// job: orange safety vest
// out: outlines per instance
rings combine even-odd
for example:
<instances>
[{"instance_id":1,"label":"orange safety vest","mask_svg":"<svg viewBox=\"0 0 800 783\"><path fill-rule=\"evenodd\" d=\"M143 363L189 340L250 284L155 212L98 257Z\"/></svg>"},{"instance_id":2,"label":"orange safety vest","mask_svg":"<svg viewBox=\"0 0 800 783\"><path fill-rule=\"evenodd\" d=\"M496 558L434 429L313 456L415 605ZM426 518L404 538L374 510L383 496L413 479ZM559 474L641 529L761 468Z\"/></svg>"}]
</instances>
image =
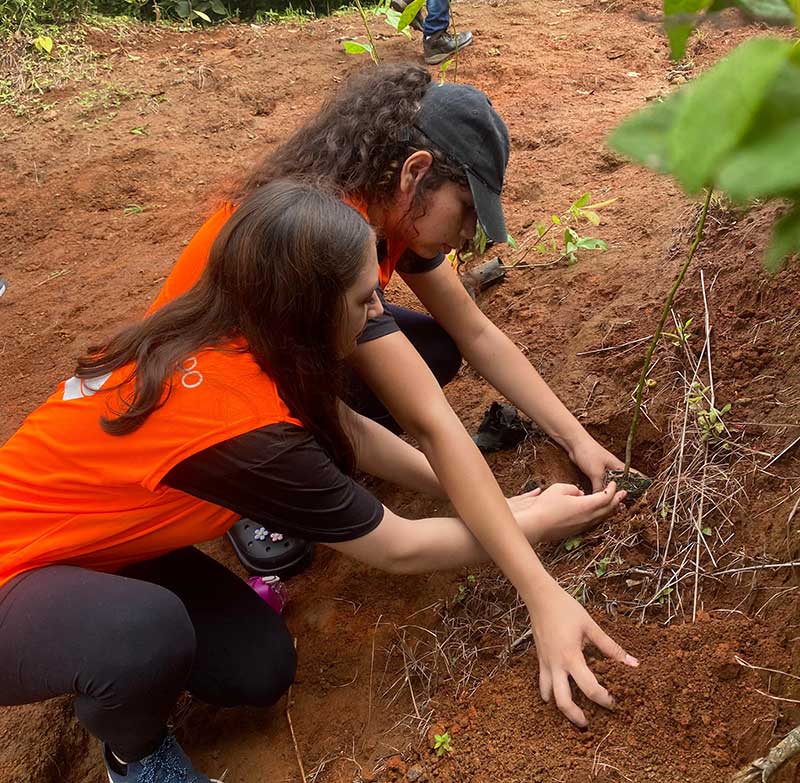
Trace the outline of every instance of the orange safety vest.
<instances>
[{"instance_id":1,"label":"orange safety vest","mask_svg":"<svg viewBox=\"0 0 800 783\"><path fill-rule=\"evenodd\" d=\"M129 367L95 380L69 379L31 415L0 450L0 585L24 571L57 563L113 572L130 563L157 557L173 550L217 537L238 519L234 512L161 484L163 478L175 465L205 448L263 426L280 422L301 423L291 416L273 381L261 371L251 355L237 346L204 350L186 360L174 377L170 397L134 432L121 436L108 435L100 427L100 416L120 408L120 398L131 392L130 384L112 388L126 380Z\"/></svg>"},{"instance_id":2,"label":"orange safety vest","mask_svg":"<svg viewBox=\"0 0 800 783\"><path fill-rule=\"evenodd\" d=\"M222 228L235 210L235 206L226 201L200 228L183 251L148 312L152 312L164 304L189 290L199 279L207 263L213 243ZM385 289L406 246L404 242L388 239L386 256L379 260L379 278L381 287ZM353 199L345 199L347 203L355 209L368 221L367 204Z\"/></svg>"}]
</instances>

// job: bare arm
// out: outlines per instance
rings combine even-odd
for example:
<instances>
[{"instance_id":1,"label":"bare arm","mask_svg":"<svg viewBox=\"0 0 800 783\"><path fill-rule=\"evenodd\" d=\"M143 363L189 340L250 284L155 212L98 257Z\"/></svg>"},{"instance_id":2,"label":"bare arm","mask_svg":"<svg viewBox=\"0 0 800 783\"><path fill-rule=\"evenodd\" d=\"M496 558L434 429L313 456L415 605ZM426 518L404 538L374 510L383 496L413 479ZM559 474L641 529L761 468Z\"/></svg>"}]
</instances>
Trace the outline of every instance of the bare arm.
<instances>
[{"instance_id":1,"label":"bare arm","mask_svg":"<svg viewBox=\"0 0 800 783\"><path fill-rule=\"evenodd\" d=\"M566 594L546 572L516 521L486 462L450 407L430 370L402 333L397 332L360 345L351 357L351 362L403 428L416 438L463 523L488 557L495 562L520 593L530 612L540 665L540 689L546 701L554 695L559 706L574 722L585 726L585 716L573 702L569 687L569 676L573 677L585 693L602 704L607 704L608 694L600 690L583 657L582 647L587 638L614 659L628 662L623 649L601 631L579 604ZM441 539L433 535L430 546L441 546ZM610 497L606 514L618 498ZM364 540L380 546L369 534ZM394 531L401 528L389 517Z\"/></svg>"},{"instance_id":2,"label":"bare arm","mask_svg":"<svg viewBox=\"0 0 800 783\"><path fill-rule=\"evenodd\" d=\"M424 493L432 497L446 500L447 496L424 454L381 425L354 411L346 405L341 404L342 420L355 447L358 469L376 477L389 481L407 489Z\"/></svg>"},{"instance_id":3,"label":"bare arm","mask_svg":"<svg viewBox=\"0 0 800 783\"><path fill-rule=\"evenodd\" d=\"M465 290L454 270L447 263L423 274L404 275L404 279L428 310L453 338L465 360L502 394L532 419L569 453L570 457L590 478L595 490L602 487L603 474L609 468L620 469L623 464L594 440L558 398L514 343L484 315Z\"/></svg>"}]
</instances>

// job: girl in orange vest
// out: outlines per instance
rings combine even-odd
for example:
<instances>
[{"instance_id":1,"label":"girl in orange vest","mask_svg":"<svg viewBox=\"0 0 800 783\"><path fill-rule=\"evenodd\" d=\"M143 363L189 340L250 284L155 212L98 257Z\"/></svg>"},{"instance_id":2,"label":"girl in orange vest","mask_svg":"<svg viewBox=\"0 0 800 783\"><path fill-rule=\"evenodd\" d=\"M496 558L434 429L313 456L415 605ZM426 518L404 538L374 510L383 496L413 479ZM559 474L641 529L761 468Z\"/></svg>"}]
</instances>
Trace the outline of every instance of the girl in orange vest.
<instances>
[{"instance_id":1,"label":"girl in orange vest","mask_svg":"<svg viewBox=\"0 0 800 783\"><path fill-rule=\"evenodd\" d=\"M565 449L576 466L589 478L595 496L561 496L559 519L581 519L586 525L596 518L596 504L605 499L604 513L614 510L615 492L602 494L605 473L624 464L593 438L553 393L518 347L479 310L444 257L473 239L478 222L493 242L506 242L507 232L500 199L509 153L509 132L485 94L465 84L433 84L428 70L412 65L386 65L368 68L354 76L319 111L251 170L188 244L153 305L154 310L191 286L203 270L212 241L242 200L276 177L297 176L328 183L367 218L377 232L380 291L384 312L369 320L347 362L355 374L346 399L356 411L394 431L406 430L419 443L445 493L471 529L498 524L507 513L502 494L440 389L456 375L463 357L479 373ZM578 643L556 652L537 645L542 666L541 691L545 700L553 696L571 719L583 724L584 718L562 687L574 662L564 655ZM383 301L383 291L396 270L431 315L414 312Z\"/></svg>"},{"instance_id":2,"label":"girl in orange vest","mask_svg":"<svg viewBox=\"0 0 800 783\"><path fill-rule=\"evenodd\" d=\"M597 703L610 707L612 700L587 667L580 649L589 640L614 660L637 665L544 571L529 542L568 535L620 503L614 488L586 497L565 484L495 504L494 481L483 460L452 458L434 472L425 456L382 426L342 405L344 358L351 355L369 319L381 316L375 234L357 210L309 185L274 179L245 198L218 234L199 280L186 292L83 357L76 370L0 450L0 704L22 704L72 692L78 718L102 743L110 783L206 783L164 726L182 689L214 705L266 705L275 702L293 680L295 661L291 639L281 618L242 581L191 545L220 535L244 514L273 530L320 542L374 566L396 573L416 573L493 559L519 590L531 610L543 692L580 724L586 719L570 695L569 675ZM350 478L355 467L401 485L441 497L453 471L469 470L465 489L457 495L463 518L402 519ZM454 433L463 433L448 406L433 402L437 415L447 417ZM458 451L478 452L466 433L455 438ZM270 662L253 669L252 659Z\"/></svg>"}]
</instances>

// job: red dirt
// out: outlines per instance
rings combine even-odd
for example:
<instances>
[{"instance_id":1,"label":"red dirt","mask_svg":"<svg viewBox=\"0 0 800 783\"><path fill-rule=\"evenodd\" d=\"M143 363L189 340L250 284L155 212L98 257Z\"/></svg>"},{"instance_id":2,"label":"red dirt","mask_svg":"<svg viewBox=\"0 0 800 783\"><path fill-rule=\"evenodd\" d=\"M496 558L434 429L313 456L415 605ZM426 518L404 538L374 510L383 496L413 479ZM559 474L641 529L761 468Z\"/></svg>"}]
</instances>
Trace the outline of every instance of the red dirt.
<instances>
[{"instance_id":1,"label":"red dirt","mask_svg":"<svg viewBox=\"0 0 800 783\"><path fill-rule=\"evenodd\" d=\"M4 252L0 272L10 286L0 303L1 439L70 372L85 344L142 313L224 182L316 109L322 95L363 62L343 56L335 39L360 32L355 16L267 28L233 25L188 34L166 29L90 30L88 40L97 55L92 74L45 95L50 108L24 116L3 115L0 137L0 209ZM447 682L434 694L435 726L452 734L454 752L441 759L397 722L415 710L406 692L390 707L380 697L398 665L384 653L394 639L392 628L440 598L452 598L462 577L456 573L403 579L380 574L321 550L311 570L292 581L288 623L299 641L300 666L291 713L307 772L329 759L315 780L341 783L352 780L529 781L721 781L800 721L798 706L761 696L755 688L788 698L800 697L796 682L740 668L733 655L761 666L796 672L800 663L796 583L788 570L765 572L704 591L698 623L663 625L664 612L638 618L606 617L604 609L627 596L623 579L592 582L592 613L643 662L636 672L597 662L594 668L618 700L613 714L590 708L591 731L578 733L538 697L535 655L517 654L469 698L456 698ZM458 77L486 90L509 126L514 144L505 201L511 230L519 241L530 233L530 222L562 210L586 189L597 198L618 197L597 232L612 248L605 254L585 254L574 267L510 273L510 280L481 296L482 307L524 350L566 403L604 444L621 453L642 351L577 354L647 336L687 244L694 208L672 183L617 159L602 147L612 125L652 96L670 89L667 46L658 25L642 20L640 3L508 0L458 2L458 26L474 30L475 44L463 53ZM800 272L796 264L772 279L759 267L774 209L761 207L740 220L718 210L675 308L702 321L699 267L714 284L709 303L718 399L734 403L730 423L739 423L751 448L773 453L797 436L800 383ZM231 783L299 779L283 707L268 711L224 710L183 704L176 717L182 741L201 767ZM103 781L98 748L73 720L66 700L0 711L0 783ZM770 472L751 476L730 549L787 561L787 495L797 488L800 459L796 450ZM562 452L545 441L489 459L509 495L529 480L580 480ZM668 361L657 367L648 412L655 424L643 426L636 464L654 474L664 465L666 424L677 406ZM690 52L697 73L757 29L724 15L721 27L708 27ZM495 394L467 367L447 393L457 411L472 429ZM630 558L650 559L654 516L642 502L605 526L609 534L642 533ZM438 504L376 484L382 500L408 516L436 514ZM413 59L421 46L394 35L378 43L387 60ZM119 106L88 105L87 90L115 86ZM599 535L567 563L560 556L557 573L597 550ZM208 550L234 568L229 548L218 540ZM792 764L775 781L800 780ZM475 670L485 676L494 665L486 655ZM436 626L432 613L422 613L413 622ZM142 214L124 214L130 203L148 207Z\"/></svg>"}]
</instances>

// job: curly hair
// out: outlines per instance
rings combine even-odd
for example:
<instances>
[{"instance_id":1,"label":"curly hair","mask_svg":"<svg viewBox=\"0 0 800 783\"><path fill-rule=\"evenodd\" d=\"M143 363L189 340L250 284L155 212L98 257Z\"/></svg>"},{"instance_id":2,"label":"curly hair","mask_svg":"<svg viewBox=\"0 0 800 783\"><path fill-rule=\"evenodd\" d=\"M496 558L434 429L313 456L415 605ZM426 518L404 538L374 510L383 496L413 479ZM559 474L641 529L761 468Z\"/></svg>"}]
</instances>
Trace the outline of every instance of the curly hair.
<instances>
[{"instance_id":1,"label":"curly hair","mask_svg":"<svg viewBox=\"0 0 800 783\"><path fill-rule=\"evenodd\" d=\"M426 194L449 180L464 186L468 185L465 171L414 126L414 120L431 82L430 72L420 66L391 64L366 69L351 76L316 114L276 149L266 155L238 184L228 196L235 204L267 182L280 177L298 177L335 187L347 195L371 204L385 205L391 202L396 191L403 163L415 151L426 150L433 156L433 164L417 190L414 204L423 205Z\"/></svg>"}]
</instances>

